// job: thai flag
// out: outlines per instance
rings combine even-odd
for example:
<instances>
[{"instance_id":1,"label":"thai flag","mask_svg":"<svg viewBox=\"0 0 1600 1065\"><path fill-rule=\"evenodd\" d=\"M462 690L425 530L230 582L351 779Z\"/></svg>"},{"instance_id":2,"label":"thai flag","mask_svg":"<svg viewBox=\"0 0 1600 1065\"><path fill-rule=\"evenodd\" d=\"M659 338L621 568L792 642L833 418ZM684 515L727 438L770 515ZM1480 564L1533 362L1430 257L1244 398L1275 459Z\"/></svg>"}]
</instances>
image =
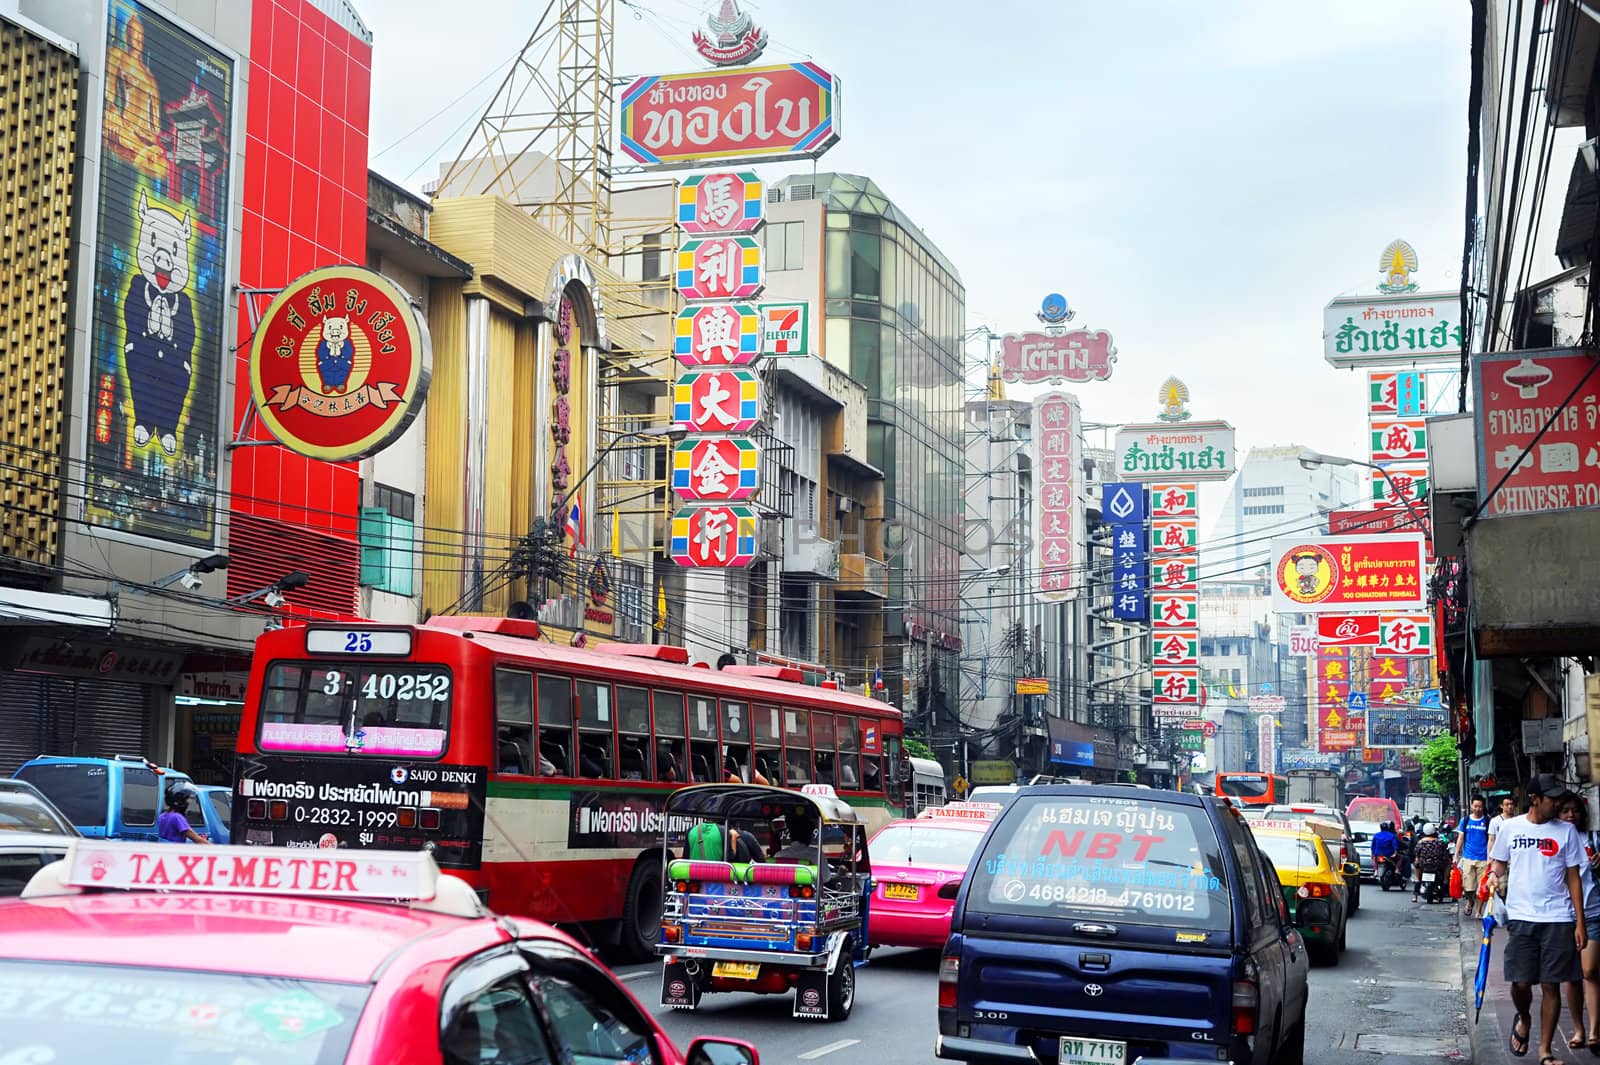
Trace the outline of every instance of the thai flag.
<instances>
[{"instance_id":1,"label":"thai flag","mask_svg":"<svg viewBox=\"0 0 1600 1065\"><path fill-rule=\"evenodd\" d=\"M882 674L881 665L875 669L874 678L874 689L881 691L885 687Z\"/></svg>"},{"instance_id":2,"label":"thai flag","mask_svg":"<svg viewBox=\"0 0 1600 1065\"><path fill-rule=\"evenodd\" d=\"M584 545L584 530L583 519L580 502L574 501L568 513L566 521L566 532L571 544L569 551L569 557L575 557L578 547Z\"/></svg>"}]
</instances>

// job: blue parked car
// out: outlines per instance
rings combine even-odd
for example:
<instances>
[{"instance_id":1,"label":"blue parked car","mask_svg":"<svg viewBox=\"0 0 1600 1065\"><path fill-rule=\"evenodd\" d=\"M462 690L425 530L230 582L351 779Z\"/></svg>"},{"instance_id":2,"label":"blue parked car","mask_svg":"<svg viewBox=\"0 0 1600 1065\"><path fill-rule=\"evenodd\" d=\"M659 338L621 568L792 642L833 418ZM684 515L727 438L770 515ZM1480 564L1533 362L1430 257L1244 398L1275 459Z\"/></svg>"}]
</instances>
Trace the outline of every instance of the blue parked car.
<instances>
[{"instance_id":1,"label":"blue parked car","mask_svg":"<svg viewBox=\"0 0 1600 1065\"><path fill-rule=\"evenodd\" d=\"M218 785L191 785L193 791L188 818L198 833L209 838L214 844L228 844L231 840L231 817L232 789ZM204 825L199 824L203 817Z\"/></svg>"},{"instance_id":2,"label":"blue parked car","mask_svg":"<svg viewBox=\"0 0 1600 1065\"><path fill-rule=\"evenodd\" d=\"M218 842L227 842L228 810L218 816L214 809L215 801L199 794L199 787L182 771L156 766L142 757L122 755L112 758L64 756L39 756L25 763L13 776L37 787L85 837L130 840L158 840L156 818L164 809L167 790L177 787L191 793L190 820L196 832Z\"/></svg>"},{"instance_id":3,"label":"blue parked car","mask_svg":"<svg viewBox=\"0 0 1600 1065\"><path fill-rule=\"evenodd\" d=\"M1049 785L1024 789L998 817L980 846L961 888L939 974L937 1057L962 1061L1019 1065L1098 1065L1161 1058L1255 1065L1301 1065L1303 1054L1309 961L1302 937L1283 911L1277 875L1237 812L1218 799L1168 791L1081 785Z\"/></svg>"}]
</instances>

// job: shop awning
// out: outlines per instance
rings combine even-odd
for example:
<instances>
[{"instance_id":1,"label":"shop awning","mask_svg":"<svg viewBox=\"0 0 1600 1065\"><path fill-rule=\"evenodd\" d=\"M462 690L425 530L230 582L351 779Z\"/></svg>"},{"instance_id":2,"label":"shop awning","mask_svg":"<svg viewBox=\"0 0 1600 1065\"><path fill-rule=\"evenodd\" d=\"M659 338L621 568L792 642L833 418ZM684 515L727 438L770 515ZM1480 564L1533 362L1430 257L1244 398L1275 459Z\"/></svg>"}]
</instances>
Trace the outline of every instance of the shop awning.
<instances>
[{"instance_id":1,"label":"shop awning","mask_svg":"<svg viewBox=\"0 0 1600 1065\"><path fill-rule=\"evenodd\" d=\"M110 630L113 620L112 603L107 599L58 593L42 592L17 588L0 587L0 626L22 626L55 625L104 630Z\"/></svg>"}]
</instances>

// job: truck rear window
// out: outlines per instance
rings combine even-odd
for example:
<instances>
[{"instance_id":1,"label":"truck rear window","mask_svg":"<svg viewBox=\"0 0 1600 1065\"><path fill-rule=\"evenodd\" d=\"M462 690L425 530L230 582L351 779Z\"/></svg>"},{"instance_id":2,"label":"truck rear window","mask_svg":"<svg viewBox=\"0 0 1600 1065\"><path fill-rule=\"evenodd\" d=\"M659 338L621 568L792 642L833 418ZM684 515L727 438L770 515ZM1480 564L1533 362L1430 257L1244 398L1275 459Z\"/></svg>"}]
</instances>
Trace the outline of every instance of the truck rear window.
<instances>
[{"instance_id":1,"label":"truck rear window","mask_svg":"<svg viewBox=\"0 0 1600 1065\"><path fill-rule=\"evenodd\" d=\"M1202 807L1156 802L1135 797L1117 798L1086 795L1050 797L1024 794L1005 812L975 866L967 904L970 911L1068 919L1095 919L1224 931L1231 925L1231 907L1220 843L1206 811Z\"/></svg>"},{"instance_id":2,"label":"truck rear window","mask_svg":"<svg viewBox=\"0 0 1600 1065\"><path fill-rule=\"evenodd\" d=\"M109 769L104 763L46 762L22 767L15 776L36 786L66 818L79 828L97 828L106 826L109 798Z\"/></svg>"}]
</instances>

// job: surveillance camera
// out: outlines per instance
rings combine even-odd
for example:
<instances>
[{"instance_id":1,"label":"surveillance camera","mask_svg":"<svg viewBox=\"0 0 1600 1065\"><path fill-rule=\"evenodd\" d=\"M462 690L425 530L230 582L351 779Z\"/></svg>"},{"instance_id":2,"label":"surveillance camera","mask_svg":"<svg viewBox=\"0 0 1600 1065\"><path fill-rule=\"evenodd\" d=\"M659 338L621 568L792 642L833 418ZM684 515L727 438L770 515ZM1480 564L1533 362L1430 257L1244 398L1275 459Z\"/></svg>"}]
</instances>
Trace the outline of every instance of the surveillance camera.
<instances>
[{"instance_id":1,"label":"surveillance camera","mask_svg":"<svg viewBox=\"0 0 1600 1065\"><path fill-rule=\"evenodd\" d=\"M185 572L180 578L180 582L185 589L192 590L199 590L203 585L203 580L201 576L192 570Z\"/></svg>"},{"instance_id":2,"label":"surveillance camera","mask_svg":"<svg viewBox=\"0 0 1600 1065\"><path fill-rule=\"evenodd\" d=\"M275 589L267 592L264 597L264 601L268 607L276 609L284 604L285 600L284 596Z\"/></svg>"}]
</instances>

